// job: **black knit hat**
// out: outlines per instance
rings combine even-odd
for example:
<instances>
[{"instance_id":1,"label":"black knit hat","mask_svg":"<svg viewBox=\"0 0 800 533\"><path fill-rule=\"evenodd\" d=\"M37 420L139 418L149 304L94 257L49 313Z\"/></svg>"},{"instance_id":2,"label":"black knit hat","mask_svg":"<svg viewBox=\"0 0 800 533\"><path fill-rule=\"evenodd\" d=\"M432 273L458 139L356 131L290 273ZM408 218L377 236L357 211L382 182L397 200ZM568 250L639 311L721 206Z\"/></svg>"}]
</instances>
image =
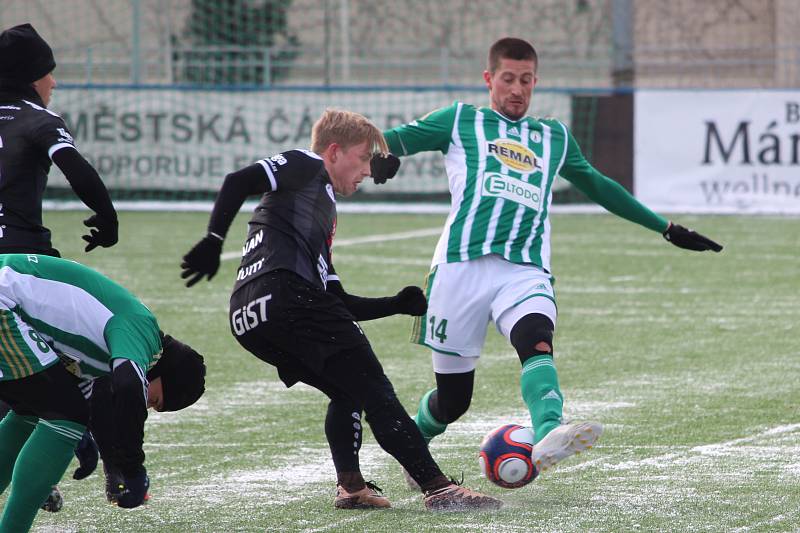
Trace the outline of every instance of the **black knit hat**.
<instances>
[{"instance_id":1,"label":"black knit hat","mask_svg":"<svg viewBox=\"0 0 800 533\"><path fill-rule=\"evenodd\" d=\"M189 346L180 342L168 335L163 335L162 340L162 355L158 362L150 370L147 374L148 381L152 381L160 376L163 389L163 411L177 411L192 405L203 395L206 369L203 357Z\"/></svg>"},{"instance_id":2,"label":"black knit hat","mask_svg":"<svg viewBox=\"0 0 800 533\"><path fill-rule=\"evenodd\" d=\"M0 35L0 82L7 85L28 85L33 82L40 79L52 71L56 65L51 48L30 24L22 24L3 31Z\"/></svg>"}]
</instances>

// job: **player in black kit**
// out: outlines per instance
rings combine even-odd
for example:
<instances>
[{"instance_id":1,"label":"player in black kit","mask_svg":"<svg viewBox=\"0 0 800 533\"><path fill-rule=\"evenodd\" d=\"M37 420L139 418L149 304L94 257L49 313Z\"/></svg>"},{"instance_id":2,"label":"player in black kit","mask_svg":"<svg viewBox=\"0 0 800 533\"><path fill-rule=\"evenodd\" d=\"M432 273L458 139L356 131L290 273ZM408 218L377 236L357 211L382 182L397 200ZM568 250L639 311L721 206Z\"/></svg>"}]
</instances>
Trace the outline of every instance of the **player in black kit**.
<instances>
[{"instance_id":1,"label":"player in black kit","mask_svg":"<svg viewBox=\"0 0 800 533\"><path fill-rule=\"evenodd\" d=\"M62 118L47 109L56 82L52 74L56 64L51 48L29 23L7 29L0 34L0 253L31 253L61 256L52 246L51 233L42 222L42 199L52 161L61 169L76 194L95 214L83 222L91 231L84 237L87 253L98 246L111 247L118 241L117 215L107 190L96 171L75 148L74 140ZM88 476L97 465L97 449L88 431L76 452L82 464L73 476L78 479ZM62 499L55 488L44 507L51 511L59 511ZM7 413L7 407L3 403L0 407L0 420Z\"/></svg>"},{"instance_id":2,"label":"player in black kit","mask_svg":"<svg viewBox=\"0 0 800 533\"><path fill-rule=\"evenodd\" d=\"M83 223L92 229L83 238L87 243L86 252L98 246L109 247L118 241L117 215L107 190L96 171L75 148L74 141L64 121L56 114L47 109L55 83L52 73L55 63L50 47L28 23L0 32L0 253L36 253L59 256L58 251L52 248L50 231L42 224L42 197L51 163L55 163L64 174L76 194L95 213Z\"/></svg>"},{"instance_id":3,"label":"player in black kit","mask_svg":"<svg viewBox=\"0 0 800 533\"><path fill-rule=\"evenodd\" d=\"M336 193L348 197L367 175L382 181L396 173L398 162L387 155L388 150L380 131L362 115L345 111L327 110L312 129L312 151L289 150L227 175L215 203L206 236L184 256L182 276L190 287L205 276L213 277L219 266L223 239L247 195L263 194L250 222L248 236L230 303L230 327L240 345L277 369L280 378L288 387L300 381L318 389L330 398L324 427L337 475L336 508L385 508L391 505L375 485L364 481L359 465L362 411L380 446L399 461L420 486L428 510L497 509L502 502L460 486L445 477L430 454L420 432L399 401L358 322L398 314L422 315L428 305L420 288L408 286L391 298L363 298L346 293L331 262L331 247L336 225Z\"/></svg>"}]
</instances>

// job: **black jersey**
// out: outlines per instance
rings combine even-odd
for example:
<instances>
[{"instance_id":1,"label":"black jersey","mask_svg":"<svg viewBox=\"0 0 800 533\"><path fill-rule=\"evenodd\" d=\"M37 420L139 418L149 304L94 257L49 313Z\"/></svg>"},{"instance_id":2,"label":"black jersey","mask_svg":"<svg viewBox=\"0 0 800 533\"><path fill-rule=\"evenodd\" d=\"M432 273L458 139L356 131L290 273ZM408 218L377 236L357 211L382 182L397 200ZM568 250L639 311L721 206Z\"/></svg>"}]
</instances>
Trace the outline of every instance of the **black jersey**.
<instances>
[{"instance_id":1,"label":"black jersey","mask_svg":"<svg viewBox=\"0 0 800 533\"><path fill-rule=\"evenodd\" d=\"M249 223L248 236L243 249L243 257L237 275L234 291L258 276L280 269L292 271L313 285L325 290L328 278L333 274L331 259L331 245L336 223L336 203L334 190L322 159L312 152L304 150L291 150L257 162L264 169L267 188Z\"/></svg>"},{"instance_id":2,"label":"black jersey","mask_svg":"<svg viewBox=\"0 0 800 533\"><path fill-rule=\"evenodd\" d=\"M0 231L0 248L23 246L47 249L51 247L50 231L42 224L42 198L51 164L51 158L54 152L64 147L74 147L74 141L64 121L60 116L33 102L18 98L0 98Z\"/></svg>"}]
</instances>

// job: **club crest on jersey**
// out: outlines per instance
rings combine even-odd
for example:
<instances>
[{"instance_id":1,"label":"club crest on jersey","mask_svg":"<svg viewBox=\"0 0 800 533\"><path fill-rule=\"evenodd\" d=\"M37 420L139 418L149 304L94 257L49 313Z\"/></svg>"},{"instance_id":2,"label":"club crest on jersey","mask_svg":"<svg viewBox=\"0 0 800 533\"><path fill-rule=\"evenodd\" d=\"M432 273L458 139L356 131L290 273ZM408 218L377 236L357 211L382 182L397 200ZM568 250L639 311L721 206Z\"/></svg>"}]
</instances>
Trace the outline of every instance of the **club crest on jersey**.
<instances>
[{"instance_id":1,"label":"club crest on jersey","mask_svg":"<svg viewBox=\"0 0 800 533\"><path fill-rule=\"evenodd\" d=\"M536 211L540 210L542 201L540 188L511 176L494 173L488 173L484 175L483 192L483 196L496 197L517 203Z\"/></svg>"},{"instance_id":2,"label":"club crest on jersey","mask_svg":"<svg viewBox=\"0 0 800 533\"><path fill-rule=\"evenodd\" d=\"M491 155L506 167L516 172L526 174L541 170L541 166L538 161L534 153L528 148L517 141L506 138L502 138L487 142L487 153Z\"/></svg>"}]
</instances>

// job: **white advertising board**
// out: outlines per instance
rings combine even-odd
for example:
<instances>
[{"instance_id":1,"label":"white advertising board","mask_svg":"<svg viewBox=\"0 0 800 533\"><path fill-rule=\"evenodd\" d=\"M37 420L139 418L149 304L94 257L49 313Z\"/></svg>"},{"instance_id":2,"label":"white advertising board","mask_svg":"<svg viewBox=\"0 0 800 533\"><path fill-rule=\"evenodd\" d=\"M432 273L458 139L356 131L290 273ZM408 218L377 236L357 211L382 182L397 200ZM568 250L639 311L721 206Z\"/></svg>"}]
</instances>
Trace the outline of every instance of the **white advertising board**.
<instances>
[{"instance_id":1,"label":"white advertising board","mask_svg":"<svg viewBox=\"0 0 800 533\"><path fill-rule=\"evenodd\" d=\"M80 151L95 167L108 187L118 189L217 190L226 174L284 150L309 147L312 125L328 106L364 113L381 129L397 126L458 100L487 106L488 96L484 88L452 90L308 89L251 91L118 88L56 89L51 109L65 119ZM448 184L444 171L444 159L440 153L428 152L404 159L398 178L378 187L368 180L360 188L365 192L447 192ZM541 116L554 115L569 123L570 96L562 93L537 94L532 111ZM68 186L63 176L54 166L49 179L50 186Z\"/></svg>"},{"instance_id":2,"label":"white advertising board","mask_svg":"<svg viewBox=\"0 0 800 533\"><path fill-rule=\"evenodd\" d=\"M634 190L637 198L657 210L720 213L785 213L800 214L800 91L694 91L642 90L635 93L635 159Z\"/></svg>"}]
</instances>

